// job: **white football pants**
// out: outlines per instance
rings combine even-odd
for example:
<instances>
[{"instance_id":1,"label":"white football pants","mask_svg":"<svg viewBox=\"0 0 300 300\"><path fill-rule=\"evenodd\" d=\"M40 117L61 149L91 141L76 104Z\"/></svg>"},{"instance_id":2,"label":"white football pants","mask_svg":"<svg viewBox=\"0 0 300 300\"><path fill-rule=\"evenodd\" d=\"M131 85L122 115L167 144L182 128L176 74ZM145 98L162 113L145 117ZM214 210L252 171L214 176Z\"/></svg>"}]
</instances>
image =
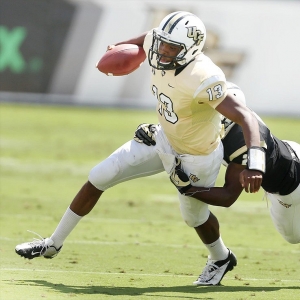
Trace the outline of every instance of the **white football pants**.
<instances>
[{"instance_id":1,"label":"white football pants","mask_svg":"<svg viewBox=\"0 0 300 300\"><path fill-rule=\"evenodd\" d=\"M175 157L179 157L182 162L182 168L192 179L191 184L195 186L208 187L214 186L223 158L223 146L221 142L217 148L211 154L202 156L184 155L179 155L173 150L159 124L156 128L156 146L148 146L132 140L126 143L114 152L107 158L93 168L90 172L88 179L96 188L103 191L119 183L133 179L153 175L165 171L170 174L175 166ZM178 191L179 196L181 213L183 218L188 225L192 227L196 227L206 222L210 213L207 204L193 198L181 195Z\"/></svg>"},{"instance_id":2,"label":"white football pants","mask_svg":"<svg viewBox=\"0 0 300 300\"><path fill-rule=\"evenodd\" d=\"M290 194L284 196L277 194L266 193L267 197L271 203L270 214L275 227L285 240L293 244L300 243L300 185ZM300 146L298 143L291 141L286 141L294 150L300 159Z\"/></svg>"}]
</instances>

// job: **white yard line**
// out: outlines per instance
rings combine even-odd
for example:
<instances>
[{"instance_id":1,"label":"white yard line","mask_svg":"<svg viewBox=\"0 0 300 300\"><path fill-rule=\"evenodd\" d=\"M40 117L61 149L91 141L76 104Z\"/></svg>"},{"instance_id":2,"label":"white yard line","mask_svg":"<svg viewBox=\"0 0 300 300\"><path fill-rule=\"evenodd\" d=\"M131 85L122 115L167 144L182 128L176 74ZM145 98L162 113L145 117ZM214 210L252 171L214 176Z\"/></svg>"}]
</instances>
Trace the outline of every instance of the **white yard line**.
<instances>
[{"instance_id":1,"label":"white yard line","mask_svg":"<svg viewBox=\"0 0 300 300\"><path fill-rule=\"evenodd\" d=\"M106 223L111 223L134 224L138 223L153 224L168 224L172 223L172 227L174 225L178 225L184 227L186 227L185 223L181 220L176 220L172 221L168 220L155 220L144 218L139 219L111 218L102 218L90 217L86 216L84 220L85 222ZM30 217L31 219L40 220L53 220L53 217L49 216L42 215L26 214L6 214L0 213L0 217L16 218L21 219L27 219Z\"/></svg>"},{"instance_id":2,"label":"white yard line","mask_svg":"<svg viewBox=\"0 0 300 300\"><path fill-rule=\"evenodd\" d=\"M159 247L180 248L201 249L205 249L207 248L203 245L199 243L198 245L194 244L179 244L157 243L145 243L137 241L133 242L112 242L108 241L76 240L69 240L64 243L66 244L70 244L93 245L105 245L109 246L114 245L136 245L146 247L154 247L152 246ZM287 251L287 249L282 249L282 251L278 250L279 249L267 248L251 248L251 251L266 252L270 252L274 251L279 252L284 252L285 254L289 253L296 254L300 253L300 250L291 250ZM0 241L8 241L17 243L21 241L20 240L15 238L11 238L0 236ZM249 249L248 245L244 247L239 246L233 248L242 250Z\"/></svg>"},{"instance_id":3,"label":"white yard line","mask_svg":"<svg viewBox=\"0 0 300 300\"><path fill-rule=\"evenodd\" d=\"M196 276L192 275L186 275L166 274L160 274L152 273L154 274L136 273L127 273L129 272L124 273L102 272L81 271L63 270L58 270L40 269L36 269L14 268L0 268L1 271L23 272L35 272L56 273L81 274L107 275L129 276L138 276L159 277L178 277L193 278ZM242 278L243 281L272 281L276 280L278 282L300 282L300 280L279 280L272 278L273 279L267 278ZM227 280L237 280L233 277L230 278L226 277Z\"/></svg>"}]
</instances>

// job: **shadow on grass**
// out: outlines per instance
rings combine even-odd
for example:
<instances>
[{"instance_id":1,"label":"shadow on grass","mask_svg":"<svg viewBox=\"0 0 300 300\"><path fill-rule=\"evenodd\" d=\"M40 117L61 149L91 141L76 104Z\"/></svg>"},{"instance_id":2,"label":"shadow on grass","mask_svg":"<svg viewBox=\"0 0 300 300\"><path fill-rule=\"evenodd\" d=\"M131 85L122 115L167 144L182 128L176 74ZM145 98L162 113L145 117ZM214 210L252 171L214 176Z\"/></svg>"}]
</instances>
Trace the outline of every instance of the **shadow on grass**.
<instances>
[{"instance_id":1,"label":"shadow on grass","mask_svg":"<svg viewBox=\"0 0 300 300\"><path fill-rule=\"evenodd\" d=\"M225 286L201 287L191 286L151 287L134 287L126 286L122 287L118 286L97 286L93 285L79 286L59 284L55 284L44 280L14 280L13 285L39 286L43 286L61 293L88 294L99 294L116 296L118 295L139 296L143 295L152 296L156 296L155 293L184 293L186 296L180 298L191 298L196 299L194 294L202 294L214 292L249 292L253 293L258 292L272 292L282 290L300 290L300 286L278 287L264 287L242 286ZM164 296L160 294L160 297L177 297L176 295L172 296L168 295ZM213 298L204 298L208 300Z\"/></svg>"}]
</instances>

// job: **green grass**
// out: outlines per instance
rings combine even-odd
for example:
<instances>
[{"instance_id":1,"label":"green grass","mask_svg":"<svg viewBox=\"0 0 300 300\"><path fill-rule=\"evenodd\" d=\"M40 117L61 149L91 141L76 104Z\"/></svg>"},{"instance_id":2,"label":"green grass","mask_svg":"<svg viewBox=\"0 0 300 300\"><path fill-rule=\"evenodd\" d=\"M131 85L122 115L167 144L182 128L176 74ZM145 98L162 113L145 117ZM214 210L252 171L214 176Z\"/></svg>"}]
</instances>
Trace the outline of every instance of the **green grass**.
<instances>
[{"instance_id":1,"label":"green grass","mask_svg":"<svg viewBox=\"0 0 300 300\"><path fill-rule=\"evenodd\" d=\"M0 256L1 268L0 299L83 299L136 299L207 299L211 300L282 299L300 299L300 245L292 245L285 242L273 227L262 192L252 195L243 193L238 201L230 208L211 208L220 221L223 240L238 256L238 266L223 279L221 287L195 287L191 284L205 265L207 252L192 229L188 228L181 219L176 193L166 174L162 174L121 184L104 193L94 210L82 220L66 241L59 256L51 260L40 258L29 261L20 258L14 252L15 245L32 239L34 235L26 230L32 230L44 236L50 236L68 205L87 178L90 169L118 147L131 138L137 125L144 122L156 122L155 113L150 111L120 110L94 108L33 106L0 104L0 176ZM299 141L300 119L263 118L278 138ZM217 184L223 184L224 169L222 169Z\"/></svg>"}]
</instances>

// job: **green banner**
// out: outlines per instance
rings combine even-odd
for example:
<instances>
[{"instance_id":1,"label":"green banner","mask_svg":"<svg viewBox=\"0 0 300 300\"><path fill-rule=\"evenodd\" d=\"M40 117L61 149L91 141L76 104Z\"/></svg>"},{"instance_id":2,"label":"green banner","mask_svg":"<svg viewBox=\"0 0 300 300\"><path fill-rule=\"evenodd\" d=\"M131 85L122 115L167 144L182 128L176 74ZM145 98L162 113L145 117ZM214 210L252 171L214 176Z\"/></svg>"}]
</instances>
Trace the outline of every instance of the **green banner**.
<instances>
[{"instance_id":1,"label":"green banner","mask_svg":"<svg viewBox=\"0 0 300 300\"><path fill-rule=\"evenodd\" d=\"M58 62L64 46L75 10L74 5L67 1L59 0L12 0L0 0L0 11L1 15L0 24L0 91L43 93L47 93L49 85L54 75L55 68Z\"/></svg>"}]
</instances>

